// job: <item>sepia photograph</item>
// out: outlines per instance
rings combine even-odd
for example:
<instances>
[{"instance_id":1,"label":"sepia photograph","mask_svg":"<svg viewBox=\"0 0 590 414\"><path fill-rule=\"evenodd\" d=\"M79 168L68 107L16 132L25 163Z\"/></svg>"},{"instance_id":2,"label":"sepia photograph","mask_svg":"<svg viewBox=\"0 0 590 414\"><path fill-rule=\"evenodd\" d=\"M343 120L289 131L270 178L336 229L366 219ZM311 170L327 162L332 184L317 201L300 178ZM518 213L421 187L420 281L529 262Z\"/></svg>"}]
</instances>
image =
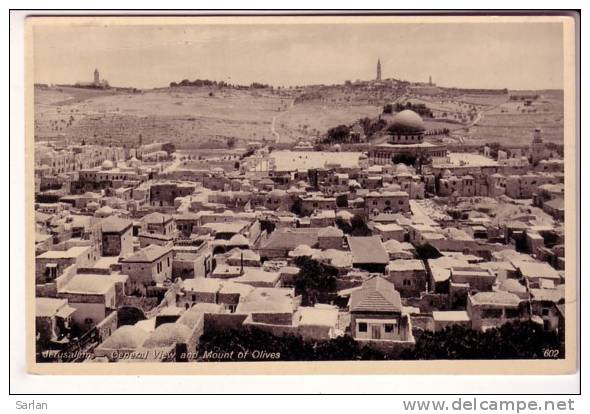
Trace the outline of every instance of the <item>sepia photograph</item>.
<instances>
[{"instance_id":1,"label":"sepia photograph","mask_svg":"<svg viewBox=\"0 0 590 414\"><path fill-rule=\"evenodd\" d=\"M576 372L578 332L578 202L575 21L569 16L547 15L492 16L376 15L294 15L254 16L28 16L25 21L26 235L26 306L27 370L39 374L452 374L564 374Z\"/></svg>"}]
</instances>

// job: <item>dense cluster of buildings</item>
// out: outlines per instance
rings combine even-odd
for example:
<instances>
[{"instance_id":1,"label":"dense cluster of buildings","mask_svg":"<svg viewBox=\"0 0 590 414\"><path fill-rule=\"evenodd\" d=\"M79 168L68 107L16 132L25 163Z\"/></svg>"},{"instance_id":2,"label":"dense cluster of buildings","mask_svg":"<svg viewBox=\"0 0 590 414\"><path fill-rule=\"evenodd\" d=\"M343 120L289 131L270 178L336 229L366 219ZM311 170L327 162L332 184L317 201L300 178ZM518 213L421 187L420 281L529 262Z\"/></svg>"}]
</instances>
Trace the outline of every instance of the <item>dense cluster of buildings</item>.
<instances>
[{"instance_id":1,"label":"dense cluster of buildings","mask_svg":"<svg viewBox=\"0 0 590 414\"><path fill-rule=\"evenodd\" d=\"M422 332L440 330L455 324L482 331L512 321L529 320L563 337L565 287L563 160L549 159L538 130L530 149L510 158L501 154L495 160L482 153L452 153L442 144L427 143L422 119L410 110L393 117L390 142L371 147L368 153L288 151L271 151L263 146L225 167L197 168L184 161L186 155L160 144L135 149L38 142L35 151L35 230L36 331L39 360L169 361L191 360L203 332L254 327L279 335L292 334L313 342L347 335L364 345L394 353L413 346ZM336 270L336 288L328 294L328 302L303 300L307 293L297 290L302 256ZM416 158L415 166L397 162L399 154ZM502 217L504 208L516 213Z\"/></svg>"}]
</instances>

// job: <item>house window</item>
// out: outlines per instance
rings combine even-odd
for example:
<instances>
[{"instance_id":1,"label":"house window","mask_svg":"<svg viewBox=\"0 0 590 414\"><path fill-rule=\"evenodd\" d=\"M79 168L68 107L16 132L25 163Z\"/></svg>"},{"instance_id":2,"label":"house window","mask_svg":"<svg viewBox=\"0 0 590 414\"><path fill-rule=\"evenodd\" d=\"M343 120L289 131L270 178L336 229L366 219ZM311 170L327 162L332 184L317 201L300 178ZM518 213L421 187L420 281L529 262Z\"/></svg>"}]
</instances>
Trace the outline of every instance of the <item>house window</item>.
<instances>
[{"instance_id":1,"label":"house window","mask_svg":"<svg viewBox=\"0 0 590 414\"><path fill-rule=\"evenodd\" d=\"M489 309L482 309L481 314L482 318L486 319L491 318L501 318L502 316L502 309L498 309L493 308Z\"/></svg>"},{"instance_id":2,"label":"house window","mask_svg":"<svg viewBox=\"0 0 590 414\"><path fill-rule=\"evenodd\" d=\"M411 286L412 284L412 283L411 279L404 279L403 282L403 286Z\"/></svg>"},{"instance_id":3,"label":"house window","mask_svg":"<svg viewBox=\"0 0 590 414\"><path fill-rule=\"evenodd\" d=\"M542 311L542 316L548 316L549 314L549 309L547 308L543 308Z\"/></svg>"},{"instance_id":4,"label":"house window","mask_svg":"<svg viewBox=\"0 0 590 414\"><path fill-rule=\"evenodd\" d=\"M390 333L393 332L394 326L393 324L385 324L384 327L384 329L386 333Z\"/></svg>"},{"instance_id":5,"label":"house window","mask_svg":"<svg viewBox=\"0 0 590 414\"><path fill-rule=\"evenodd\" d=\"M167 260L167 265L169 268L170 264L170 257L168 257Z\"/></svg>"},{"instance_id":6,"label":"house window","mask_svg":"<svg viewBox=\"0 0 590 414\"><path fill-rule=\"evenodd\" d=\"M507 318L518 318L520 315L520 313L518 309L506 309L505 312Z\"/></svg>"},{"instance_id":7,"label":"house window","mask_svg":"<svg viewBox=\"0 0 590 414\"><path fill-rule=\"evenodd\" d=\"M367 323L360 322L358 325L358 331L361 332L367 332Z\"/></svg>"}]
</instances>

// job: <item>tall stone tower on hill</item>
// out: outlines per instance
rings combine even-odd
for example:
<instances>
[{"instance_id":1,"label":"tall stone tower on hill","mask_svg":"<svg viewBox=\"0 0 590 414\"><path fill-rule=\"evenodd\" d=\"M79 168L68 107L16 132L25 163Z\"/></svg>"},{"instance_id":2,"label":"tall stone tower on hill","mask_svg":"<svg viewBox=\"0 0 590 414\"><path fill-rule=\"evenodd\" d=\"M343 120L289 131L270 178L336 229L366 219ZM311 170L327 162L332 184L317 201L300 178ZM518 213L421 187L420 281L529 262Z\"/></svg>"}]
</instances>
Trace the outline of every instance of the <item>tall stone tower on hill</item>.
<instances>
[{"instance_id":1,"label":"tall stone tower on hill","mask_svg":"<svg viewBox=\"0 0 590 414\"><path fill-rule=\"evenodd\" d=\"M378 59L377 63L376 80L377 81L381 81L382 78L381 73L381 66L380 59Z\"/></svg>"}]
</instances>

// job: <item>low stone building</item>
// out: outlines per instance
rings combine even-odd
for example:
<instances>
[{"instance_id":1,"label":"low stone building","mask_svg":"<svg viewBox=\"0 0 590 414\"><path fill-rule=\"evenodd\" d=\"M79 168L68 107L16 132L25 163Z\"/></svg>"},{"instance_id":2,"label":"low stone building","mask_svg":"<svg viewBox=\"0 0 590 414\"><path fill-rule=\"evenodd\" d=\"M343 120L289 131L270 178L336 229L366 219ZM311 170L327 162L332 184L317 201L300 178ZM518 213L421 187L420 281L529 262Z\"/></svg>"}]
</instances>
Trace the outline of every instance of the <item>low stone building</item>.
<instances>
[{"instance_id":1,"label":"low stone building","mask_svg":"<svg viewBox=\"0 0 590 414\"><path fill-rule=\"evenodd\" d=\"M472 328L476 330L483 330L498 327L508 322L519 321L524 314L524 309L521 305L522 301L516 294L505 292L495 291L497 292L479 292L473 295L468 295L466 310L472 322Z\"/></svg>"},{"instance_id":2,"label":"low stone building","mask_svg":"<svg viewBox=\"0 0 590 414\"><path fill-rule=\"evenodd\" d=\"M425 266L422 260L413 259L407 260L399 259L388 262L388 273L387 280L393 283L397 291L399 291L402 297L418 297L423 292L427 291L427 285L428 277Z\"/></svg>"}]
</instances>

